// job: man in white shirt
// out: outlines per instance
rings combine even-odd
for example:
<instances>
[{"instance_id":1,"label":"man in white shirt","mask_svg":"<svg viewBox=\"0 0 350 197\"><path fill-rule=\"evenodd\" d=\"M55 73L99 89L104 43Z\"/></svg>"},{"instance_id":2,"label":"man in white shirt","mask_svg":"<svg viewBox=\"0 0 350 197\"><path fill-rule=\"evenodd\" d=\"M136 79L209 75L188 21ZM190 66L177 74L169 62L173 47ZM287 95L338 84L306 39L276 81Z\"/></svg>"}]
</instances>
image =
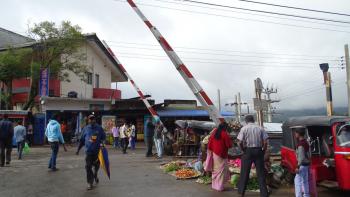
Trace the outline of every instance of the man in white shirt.
<instances>
[{"instance_id":1,"label":"man in white shirt","mask_svg":"<svg viewBox=\"0 0 350 197\"><path fill-rule=\"evenodd\" d=\"M122 150L123 154L124 154L128 153L126 152L128 145L129 140L128 139L127 131L128 127L126 123L124 123L120 128L119 130L121 143Z\"/></svg>"},{"instance_id":2,"label":"man in white shirt","mask_svg":"<svg viewBox=\"0 0 350 197\"><path fill-rule=\"evenodd\" d=\"M135 150L136 142L136 128L134 124L132 123L130 123L130 129L129 127L130 131L130 146L131 150Z\"/></svg>"}]
</instances>

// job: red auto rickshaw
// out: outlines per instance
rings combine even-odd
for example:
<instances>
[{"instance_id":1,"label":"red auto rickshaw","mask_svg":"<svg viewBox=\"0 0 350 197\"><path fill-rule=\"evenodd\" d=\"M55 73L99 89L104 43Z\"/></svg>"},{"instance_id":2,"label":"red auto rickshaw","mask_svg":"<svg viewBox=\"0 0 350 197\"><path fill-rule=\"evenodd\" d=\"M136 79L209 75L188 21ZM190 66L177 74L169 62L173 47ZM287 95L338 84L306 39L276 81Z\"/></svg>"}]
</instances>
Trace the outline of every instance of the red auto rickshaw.
<instances>
[{"instance_id":1,"label":"red auto rickshaw","mask_svg":"<svg viewBox=\"0 0 350 197\"><path fill-rule=\"evenodd\" d=\"M305 117L290 118L282 125L283 133L281 152L281 164L290 175L294 175L297 164L297 160L295 151L297 142L294 136L295 129L305 129L308 140L310 144L311 157L311 164L310 168L314 173L314 177L316 182L324 186L337 187L343 190L350 190L350 117L334 116L303 116Z\"/></svg>"}]
</instances>

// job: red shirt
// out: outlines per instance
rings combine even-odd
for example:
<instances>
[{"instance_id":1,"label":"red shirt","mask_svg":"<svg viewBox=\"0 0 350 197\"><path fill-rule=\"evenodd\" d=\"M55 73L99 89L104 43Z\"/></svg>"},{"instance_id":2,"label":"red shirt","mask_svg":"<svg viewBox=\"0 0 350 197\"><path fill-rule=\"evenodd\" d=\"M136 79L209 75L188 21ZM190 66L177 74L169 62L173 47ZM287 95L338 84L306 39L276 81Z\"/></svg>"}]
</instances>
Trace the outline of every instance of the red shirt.
<instances>
[{"instance_id":1,"label":"red shirt","mask_svg":"<svg viewBox=\"0 0 350 197\"><path fill-rule=\"evenodd\" d=\"M208 145L208 149L216 154L222 158L228 158L228 149L232 147L232 141L230 137L226 131L224 129L221 133L220 139L215 139L215 134L217 131L217 129L215 129L214 133L213 131L209 139Z\"/></svg>"}]
</instances>

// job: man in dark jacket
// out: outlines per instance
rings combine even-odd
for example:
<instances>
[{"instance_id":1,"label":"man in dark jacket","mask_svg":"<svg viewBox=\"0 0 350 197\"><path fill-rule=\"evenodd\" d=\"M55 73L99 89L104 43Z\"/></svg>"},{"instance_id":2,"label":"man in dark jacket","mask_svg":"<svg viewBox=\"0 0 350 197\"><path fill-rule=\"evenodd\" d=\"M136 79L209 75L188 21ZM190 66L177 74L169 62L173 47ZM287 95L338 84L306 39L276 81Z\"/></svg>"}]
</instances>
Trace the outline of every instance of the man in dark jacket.
<instances>
[{"instance_id":1,"label":"man in dark jacket","mask_svg":"<svg viewBox=\"0 0 350 197\"><path fill-rule=\"evenodd\" d=\"M145 143L147 147L147 150L146 157L150 157L154 154L152 152L153 144L153 140L155 127L152 121L152 117L149 117L146 123L146 128L144 133L144 137Z\"/></svg>"},{"instance_id":2,"label":"man in dark jacket","mask_svg":"<svg viewBox=\"0 0 350 197\"><path fill-rule=\"evenodd\" d=\"M4 119L0 121L0 159L1 157L0 167L4 167L5 163L5 152L6 154L6 165L9 165L11 160L12 142L13 134L14 136L13 126L12 122L8 120L8 115L4 114Z\"/></svg>"},{"instance_id":3,"label":"man in dark jacket","mask_svg":"<svg viewBox=\"0 0 350 197\"><path fill-rule=\"evenodd\" d=\"M89 124L83 129L83 133L81 137L80 142L78 149L76 153L78 155L80 150L84 145L85 147L85 151L86 155L85 159L86 161L86 165L85 165L87 176L88 190L91 190L93 187L94 180L97 185L99 182L99 180L97 176L100 165L100 163L98 159L98 155L100 147L101 146L102 146L106 138L106 136L104 131L101 126L96 123L96 120L94 115L90 115L88 118ZM93 168L94 166L94 170L93 172Z\"/></svg>"}]
</instances>

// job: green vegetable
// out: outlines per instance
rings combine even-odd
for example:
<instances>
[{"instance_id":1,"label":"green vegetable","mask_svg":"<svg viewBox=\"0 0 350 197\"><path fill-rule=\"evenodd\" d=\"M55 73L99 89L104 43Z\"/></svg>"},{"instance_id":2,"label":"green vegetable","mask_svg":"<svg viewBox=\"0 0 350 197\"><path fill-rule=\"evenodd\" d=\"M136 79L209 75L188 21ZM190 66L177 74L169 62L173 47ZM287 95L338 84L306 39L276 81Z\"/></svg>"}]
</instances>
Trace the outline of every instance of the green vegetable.
<instances>
[{"instance_id":1,"label":"green vegetable","mask_svg":"<svg viewBox=\"0 0 350 197\"><path fill-rule=\"evenodd\" d=\"M199 177L196 182L202 184L209 184L213 181L212 180L211 176L201 176L203 177Z\"/></svg>"},{"instance_id":2,"label":"green vegetable","mask_svg":"<svg viewBox=\"0 0 350 197\"><path fill-rule=\"evenodd\" d=\"M169 163L164 169L164 172L167 173L175 171L180 169L180 168L177 164L173 163Z\"/></svg>"},{"instance_id":3,"label":"green vegetable","mask_svg":"<svg viewBox=\"0 0 350 197\"><path fill-rule=\"evenodd\" d=\"M231 185L236 186L239 180L239 175L237 174L235 174L231 176L231 180L230 181Z\"/></svg>"},{"instance_id":4,"label":"green vegetable","mask_svg":"<svg viewBox=\"0 0 350 197\"><path fill-rule=\"evenodd\" d=\"M251 191L257 190L259 189L259 185L258 181L256 177L252 177L254 178L250 178L247 185L247 190L253 190Z\"/></svg>"}]
</instances>

